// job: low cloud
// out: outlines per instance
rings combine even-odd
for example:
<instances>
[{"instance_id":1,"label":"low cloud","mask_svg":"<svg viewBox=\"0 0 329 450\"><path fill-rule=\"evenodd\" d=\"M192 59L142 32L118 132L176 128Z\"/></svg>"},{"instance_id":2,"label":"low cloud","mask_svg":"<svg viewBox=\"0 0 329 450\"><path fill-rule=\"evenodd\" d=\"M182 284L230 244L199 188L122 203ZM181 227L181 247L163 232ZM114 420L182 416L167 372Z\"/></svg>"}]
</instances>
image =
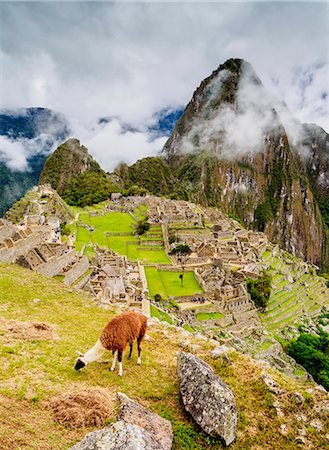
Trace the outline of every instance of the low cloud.
<instances>
[{"instance_id":1,"label":"low cloud","mask_svg":"<svg viewBox=\"0 0 329 450\"><path fill-rule=\"evenodd\" d=\"M87 148L92 155L99 163L104 170L111 171L122 161L132 165L137 159L149 156L154 156L159 153L167 139L167 136L154 137L153 133L146 130L126 130L126 126L118 119L113 119L107 123L95 124L91 128L81 127L81 123L74 126L74 133Z\"/></svg>"}]
</instances>

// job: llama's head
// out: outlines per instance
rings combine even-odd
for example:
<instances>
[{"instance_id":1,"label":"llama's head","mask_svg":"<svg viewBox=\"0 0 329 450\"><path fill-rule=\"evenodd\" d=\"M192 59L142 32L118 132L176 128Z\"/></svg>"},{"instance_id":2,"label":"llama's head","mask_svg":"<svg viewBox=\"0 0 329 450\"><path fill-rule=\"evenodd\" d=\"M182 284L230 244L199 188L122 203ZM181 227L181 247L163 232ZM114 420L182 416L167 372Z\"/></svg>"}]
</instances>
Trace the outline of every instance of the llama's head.
<instances>
[{"instance_id":1,"label":"llama's head","mask_svg":"<svg viewBox=\"0 0 329 450\"><path fill-rule=\"evenodd\" d=\"M82 357L81 357L76 360L75 367L74 367L77 371L83 368L84 366L85 368L86 363L84 362Z\"/></svg>"}]
</instances>

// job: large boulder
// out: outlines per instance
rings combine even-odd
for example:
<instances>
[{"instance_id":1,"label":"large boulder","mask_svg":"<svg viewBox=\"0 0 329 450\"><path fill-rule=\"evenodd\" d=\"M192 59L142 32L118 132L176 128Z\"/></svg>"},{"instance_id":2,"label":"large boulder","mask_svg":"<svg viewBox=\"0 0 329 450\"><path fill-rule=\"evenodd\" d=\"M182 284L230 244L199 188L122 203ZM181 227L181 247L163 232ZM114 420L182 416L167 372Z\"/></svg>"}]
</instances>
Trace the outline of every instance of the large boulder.
<instances>
[{"instance_id":1,"label":"large boulder","mask_svg":"<svg viewBox=\"0 0 329 450\"><path fill-rule=\"evenodd\" d=\"M156 414L152 413L142 406L130 399L125 394L119 393L117 394L121 407L118 416L118 422L99 430L87 434L83 440L74 446L71 450L170 450L172 446L173 434L171 424L169 421L162 418Z\"/></svg>"},{"instance_id":2,"label":"large boulder","mask_svg":"<svg viewBox=\"0 0 329 450\"><path fill-rule=\"evenodd\" d=\"M154 441L158 443L158 450L170 450L172 446L173 436L172 427L170 421L162 418L158 415L151 412L139 404L133 401L123 393L118 393L117 396L121 404L121 408L118 415L118 419L142 428L150 434Z\"/></svg>"},{"instance_id":3,"label":"large boulder","mask_svg":"<svg viewBox=\"0 0 329 450\"><path fill-rule=\"evenodd\" d=\"M190 353L180 352L178 355L178 374L180 381L180 390L183 402L186 409L192 416L197 423L205 432L214 437L221 437L227 446L232 443L235 438L237 422L237 410L235 400L232 392L224 382L216 375L208 364Z\"/></svg>"},{"instance_id":4,"label":"large boulder","mask_svg":"<svg viewBox=\"0 0 329 450\"><path fill-rule=\"evenodd\" d=\"M143 429L132 424L126 423L123 421L119 421L102 429L87 434L83 440L71 448L71 450L138 450L159 450L160 448L155 440Z\"/></svg>"}]
</instances>

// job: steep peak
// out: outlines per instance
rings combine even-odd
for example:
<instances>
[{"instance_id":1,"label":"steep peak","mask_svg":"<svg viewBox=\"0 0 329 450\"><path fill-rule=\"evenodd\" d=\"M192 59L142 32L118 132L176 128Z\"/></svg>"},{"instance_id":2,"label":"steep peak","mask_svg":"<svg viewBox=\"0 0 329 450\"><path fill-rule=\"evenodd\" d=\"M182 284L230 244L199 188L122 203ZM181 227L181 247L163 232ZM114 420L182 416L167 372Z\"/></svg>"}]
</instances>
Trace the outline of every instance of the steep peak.
<instances>
[{"instance_id":1,"label":"steep peak","mask_svg":"<svg viewBox=\"0 0 329 450\"><path fill-rule=\"evenodd\" d=\"M92 172L104 175L105 173L98 164L92 157L85 146L81 145L79 140L75 138L71 138L62 144L50 155L45 164L40 175L39 184L45 184L49 183L53 189L57 190L57 191L61 196L72 179L85 172Z\"/></svg>"}]
</instances>

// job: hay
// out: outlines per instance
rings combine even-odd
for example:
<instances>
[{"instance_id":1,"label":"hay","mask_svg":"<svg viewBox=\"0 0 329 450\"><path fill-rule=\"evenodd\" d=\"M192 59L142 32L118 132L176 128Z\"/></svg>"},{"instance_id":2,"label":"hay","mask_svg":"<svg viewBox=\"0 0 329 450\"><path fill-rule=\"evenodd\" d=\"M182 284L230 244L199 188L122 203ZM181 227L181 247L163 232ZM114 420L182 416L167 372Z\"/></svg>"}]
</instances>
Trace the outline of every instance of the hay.
<instances>
[{"instance_id":1,"label":"hay","mask_svg":"<svg viewBox=\"0 0 329 450\"><path fill-rule=\"evenodd\" d=\"M106 425L106 421L113 415L114 409L114 395L104 388L88 388L82 391L74 391L64 394L63 396L55 397L48 402L48 408L53 411L55 421L62 425L72 428L77 428L94 426L98 428L104 427Z\"/></svg>"},{"instance_id":2,"label":"hay","mask_svg":"<svg viewBox=\"0 0 329 450\"><path fill-rule=\"evenodd\" d=\"M34 340L55 340L59 339L58 335L57 335L52 326L42 322L23 322L14 320L0 319L0 329L4 330L13 337L23 340L31 341Z\"/></svg>"}]
</instances>

